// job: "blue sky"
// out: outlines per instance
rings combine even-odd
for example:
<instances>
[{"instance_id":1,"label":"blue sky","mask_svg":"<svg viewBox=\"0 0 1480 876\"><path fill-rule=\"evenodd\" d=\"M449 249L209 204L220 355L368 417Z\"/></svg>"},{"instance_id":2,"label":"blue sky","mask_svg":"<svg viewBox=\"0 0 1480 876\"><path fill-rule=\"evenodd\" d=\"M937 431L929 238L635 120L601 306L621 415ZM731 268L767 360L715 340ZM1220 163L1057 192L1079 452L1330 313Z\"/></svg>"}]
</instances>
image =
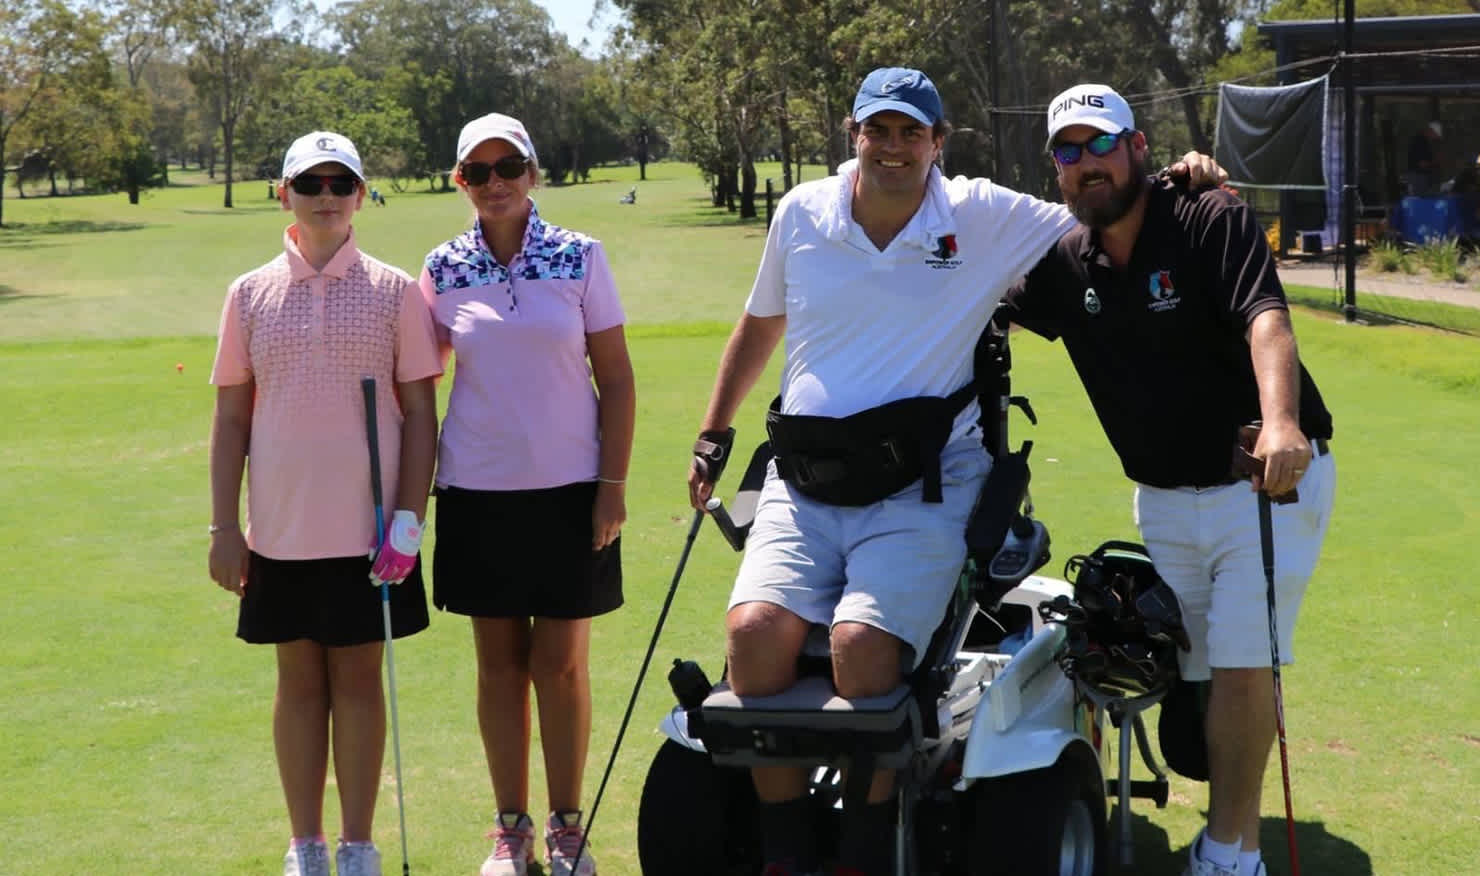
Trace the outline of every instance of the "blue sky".
<instances>
[{"instance_id":1,"label":"blue sky","mask_svg":"<svg viewBox=\"0 0 1480 876\"><path fill-rule=\"evenodd\" d=\"M594 0L534 0L536 4L545 7L552 19L556 29L565 33L572 45L578 45L584 37L590 44L587 53L594 56L599 54L607 33L616 14L614 10L609 9L598 23L598 29L594 31L586 26L595 5Z\"/></svg>"}]
</instances>

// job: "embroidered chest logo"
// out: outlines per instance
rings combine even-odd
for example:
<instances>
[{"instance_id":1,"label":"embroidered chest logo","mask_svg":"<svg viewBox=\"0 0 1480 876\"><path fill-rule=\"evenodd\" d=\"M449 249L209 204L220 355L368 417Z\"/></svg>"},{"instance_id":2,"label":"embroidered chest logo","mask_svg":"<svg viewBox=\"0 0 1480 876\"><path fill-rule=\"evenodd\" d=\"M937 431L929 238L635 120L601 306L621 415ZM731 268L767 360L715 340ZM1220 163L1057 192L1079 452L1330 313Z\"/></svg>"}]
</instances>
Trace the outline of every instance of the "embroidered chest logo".
<instances>
[{"instance_id":1,"label":"embroidered chest logo","mask_svg":"<svg viewBox=\"0 0 1480 876\"><path fill-rule=\"evenodd\" d=\"M1176 292L1173 284L1170 269L1161 269L1150 273L1148 287L1151 300L1148 304L1148 309L1154 312L1162 312L1174 310L1180 301L1180 297Z\"/></svg>"},{"instance_id":2,"label":"embroidered chest logo","mask_svg":"<svg viewBox=\"0 0 1480 876\"><path fill-rule=\"evenodd\" d=\"M1097 315L1101 312L1102 306L1101 302L1095 290L1091 287L1086 289L1084 296L1084 305L1086 312L1092 315Z\"/></svg>"},{"instance_id":3,"label":"embroidered chest logo","mask_svg":"<svg viewBox=\"0 0 1480 876\"><path fill-rule=\"evenodd\" d=\"M958 252L956 236L952 234L937 238L937 247L926 260L927 265L936 270L942 269L953 270L961 265L962 261L956 257Z\"/></svg>"}]
</instances>

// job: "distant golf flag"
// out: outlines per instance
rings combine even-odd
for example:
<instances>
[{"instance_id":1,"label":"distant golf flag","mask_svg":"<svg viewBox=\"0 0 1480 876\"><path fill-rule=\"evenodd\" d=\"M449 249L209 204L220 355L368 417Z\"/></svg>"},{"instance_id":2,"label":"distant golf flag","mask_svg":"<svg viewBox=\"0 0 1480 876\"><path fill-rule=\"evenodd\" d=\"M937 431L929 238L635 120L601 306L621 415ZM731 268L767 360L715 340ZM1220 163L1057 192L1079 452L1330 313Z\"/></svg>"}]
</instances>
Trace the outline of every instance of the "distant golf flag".
<instances>
[{"instance_id":1,"label":"distant golf flag","mask_svg":"<svg viewBox=\"0 0 1480 876\"><path fill-rule=\"evenodd\" d=\"M1214 141L1214 158L1228 171L1230 184L1258 188L1326 190L1327 170L1338 144L1332 142L1327 124L1328 102L1328 77L1324 76L1303 83L1274 87L1253 87L1221 84Z\"/></svg>"}]
</instances>

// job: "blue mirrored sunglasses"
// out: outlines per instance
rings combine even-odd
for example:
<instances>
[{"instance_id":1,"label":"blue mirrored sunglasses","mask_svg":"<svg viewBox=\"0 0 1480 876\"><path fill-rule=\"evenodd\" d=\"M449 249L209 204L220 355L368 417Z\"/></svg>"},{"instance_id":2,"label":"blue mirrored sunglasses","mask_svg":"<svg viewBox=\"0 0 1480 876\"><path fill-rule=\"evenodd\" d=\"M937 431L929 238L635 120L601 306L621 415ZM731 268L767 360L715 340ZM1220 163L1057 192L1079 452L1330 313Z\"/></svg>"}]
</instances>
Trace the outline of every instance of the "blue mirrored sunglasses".
<instances>
[{"instance_id":1,"label":"blue mirrored sunglasses","mask_svg":"<svg viewBox=\"0 0 1480 876\"><path fill-rule=\"evenodd\" d=\"M1080 143L1064 142L1055 143L1050 150L1055 160L1062 165L1073 165L1081 160L1086 150L1094 157L1103 157L1113 152L1118 146L1121 139L1132 133L1129 129L1116 133L1102 133Z\"/></svg>"}]
</instances>

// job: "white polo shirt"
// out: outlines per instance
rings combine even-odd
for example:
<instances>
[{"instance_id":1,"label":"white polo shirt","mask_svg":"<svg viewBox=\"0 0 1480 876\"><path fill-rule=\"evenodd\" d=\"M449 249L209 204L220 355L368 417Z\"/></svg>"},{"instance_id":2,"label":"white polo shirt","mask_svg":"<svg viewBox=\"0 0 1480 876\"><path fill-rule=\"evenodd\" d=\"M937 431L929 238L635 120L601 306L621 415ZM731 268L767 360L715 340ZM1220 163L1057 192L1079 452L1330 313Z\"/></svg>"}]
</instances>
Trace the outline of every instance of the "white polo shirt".
<instances>
[{"instance_id":1,"label":"white polo shirt","mask_svg":"<svg viewBox=\"0 0 1480 876\"><path fill-rule=\"evenodd\" d=\"M948 395L972 378L974 347L1005 290L1044 256L1052 244L1076 223L1067 209L996 185L985 179L945 178L932 167L924 201L904 229L880 252L851 216L851 199L858 163L849 160L835 176L798 185L780 201L746 308L752 316L787 316L782 384L783 413L841 417L906 397ZM958 416L951 440L963 438L979 416L974 401Z\"/></svg>"}]
</instances>

